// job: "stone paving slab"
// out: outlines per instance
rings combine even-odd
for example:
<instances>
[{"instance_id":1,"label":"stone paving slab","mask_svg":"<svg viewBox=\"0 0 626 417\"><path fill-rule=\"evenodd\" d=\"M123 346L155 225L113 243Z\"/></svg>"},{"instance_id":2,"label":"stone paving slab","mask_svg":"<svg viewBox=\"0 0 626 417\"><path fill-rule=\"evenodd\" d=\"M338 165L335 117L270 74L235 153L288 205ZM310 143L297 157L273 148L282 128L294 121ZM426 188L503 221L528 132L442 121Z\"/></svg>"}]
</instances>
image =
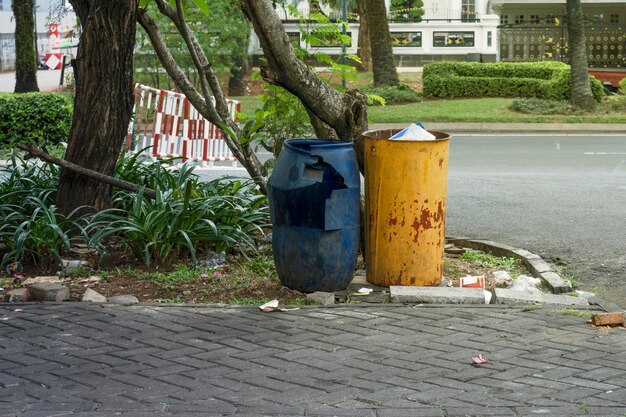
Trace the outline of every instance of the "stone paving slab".
<instances>
[{"instance_id":1,"label":"stone paving slab","mask_svg":"<svg viewBox=\"0 0 626 417\"><path fill-rule=\"evenodd\" d=\"M544 307L531 311L505 306L387 306L307 308L283 313L262 313L250 308L230 308L138 305L132 306L93 305L88 303L30 304L20 306L0 304L0 416L127 416L169 415L192 416L374 416L574 416L583 415L624 417L626 407L626 330L593 329L584 318L563 314L563 309ZM471 358L480 352L495 363L472 367Z\"/></svg>"}]
</instances>

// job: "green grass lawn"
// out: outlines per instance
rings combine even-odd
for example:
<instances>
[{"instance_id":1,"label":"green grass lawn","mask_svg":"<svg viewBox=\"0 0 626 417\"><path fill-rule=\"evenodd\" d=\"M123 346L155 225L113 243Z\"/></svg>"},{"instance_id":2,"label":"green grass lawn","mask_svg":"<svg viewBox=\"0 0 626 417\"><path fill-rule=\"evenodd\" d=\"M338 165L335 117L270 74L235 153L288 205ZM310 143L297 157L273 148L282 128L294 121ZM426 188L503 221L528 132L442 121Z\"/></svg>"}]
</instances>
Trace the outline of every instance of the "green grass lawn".
<instances>
[{"instance_id":1,"label":"green grass lawn","mask_svg":"<svg viewBox=\"0 0 626 417\"><path fill-rule=\"evenodd\" d=\"M611 113L604 111L602 105L597 113L586 115L532 115L513 112L508 109L513 99L509 98L482 98L480 99L428 100L418 103L390 106L379 106L369 107L368 112L370 123L410 123L415 121L432 122L478 122L501 123L626 123L626 113ZM242 102L242 111L250 115L254 114L254 110L262 105L259 98L254 96L247 96L234 98Z\"/></svg>"}]
</instances>

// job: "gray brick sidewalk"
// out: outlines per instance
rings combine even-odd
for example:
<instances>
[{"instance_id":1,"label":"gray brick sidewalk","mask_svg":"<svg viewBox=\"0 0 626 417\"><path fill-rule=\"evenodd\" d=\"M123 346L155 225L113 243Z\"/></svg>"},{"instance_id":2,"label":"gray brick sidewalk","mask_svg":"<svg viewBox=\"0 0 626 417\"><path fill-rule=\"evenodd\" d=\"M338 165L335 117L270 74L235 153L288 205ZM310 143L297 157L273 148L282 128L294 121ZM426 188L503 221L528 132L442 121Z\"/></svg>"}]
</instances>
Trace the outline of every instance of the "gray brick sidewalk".
<instances>
[{"instance_id":1,"label":"gray brick sidewalk","mask_svg":"<svg viewBox=\"0 0 626 417\"><path fill-rule=\"evenodd\" d=\"M532 311L500 307L402 307L390 306L305 309L283 313L258 313L254 309L166 306L119 307L71 303L57 305L25 304L22 311L12 311L15 305L0 305L0 416L109 416L113 415L250 416L566 416L626 416L626 331L592 329L583 318L567 315L557 308L545 307ZM481 352L495 363L473 368L470 358Z\"/></svg>"}]
</instances>

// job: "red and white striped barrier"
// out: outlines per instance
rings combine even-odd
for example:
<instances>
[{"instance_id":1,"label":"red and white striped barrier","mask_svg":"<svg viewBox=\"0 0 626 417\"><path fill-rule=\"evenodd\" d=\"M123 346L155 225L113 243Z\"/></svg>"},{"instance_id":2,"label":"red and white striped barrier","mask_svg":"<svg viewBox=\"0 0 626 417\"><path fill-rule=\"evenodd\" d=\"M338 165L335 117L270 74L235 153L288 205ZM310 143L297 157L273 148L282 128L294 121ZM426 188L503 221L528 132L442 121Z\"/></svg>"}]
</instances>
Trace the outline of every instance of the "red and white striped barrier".
<instances>
[{"instance_id":1,"label":"red and white striped barrier","mask_svg":"<svg viewBox=\"0 0 626 417\"><path fill-rule=\"evenodd\" d=\"M183 94L167 90L160 90L136 83L135 92L134 118L130 123L125 149L143 149L149 147L143 151L156 158L180 158L184 161L191 160L212 166L214 161L232 161L234 168L237 164L237 160L228 147L219 128L204 118L191 104ZM234 119L240 110L240 102L227 99L230 113Z\"/></svg>"}]
</instances>

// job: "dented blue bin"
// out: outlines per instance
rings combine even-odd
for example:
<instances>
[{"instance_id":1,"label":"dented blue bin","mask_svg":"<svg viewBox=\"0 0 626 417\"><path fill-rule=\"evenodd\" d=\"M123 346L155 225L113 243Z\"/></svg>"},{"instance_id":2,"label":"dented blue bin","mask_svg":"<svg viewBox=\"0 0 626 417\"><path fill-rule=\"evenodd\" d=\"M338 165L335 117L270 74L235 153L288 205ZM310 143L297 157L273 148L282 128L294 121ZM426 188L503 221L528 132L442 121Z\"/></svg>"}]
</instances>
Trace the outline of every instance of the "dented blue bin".
<instances>
[{"instance_id":1,"label":"dented blue bin","mask_svg":"<svg viewBox=\"0 0 626 417\"><path fill-rule=\"evenodd\" d=\"M273 255L279 278L284 286L304 292L345 290L352 278L358 254L359 236L359 220L360 176L355 152L349 141L292 139L285 142L268 184L271 220L273 224Z\"/></svg>"}]
</instances>

